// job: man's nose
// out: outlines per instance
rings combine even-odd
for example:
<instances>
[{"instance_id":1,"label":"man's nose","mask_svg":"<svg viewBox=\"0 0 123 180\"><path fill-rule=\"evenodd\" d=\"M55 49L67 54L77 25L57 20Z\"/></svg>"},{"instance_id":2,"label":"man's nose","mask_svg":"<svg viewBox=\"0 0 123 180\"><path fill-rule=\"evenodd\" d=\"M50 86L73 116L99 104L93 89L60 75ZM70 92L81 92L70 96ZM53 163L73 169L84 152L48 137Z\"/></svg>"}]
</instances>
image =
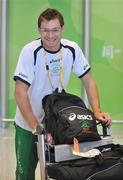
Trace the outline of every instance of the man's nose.
<instances>
[{"instance_id":1,"label":"man's nose","mask_svg":"<svg viewBox=\"0 0 123 180\"><path fill-rule=\"evenodd\" d=\"M53 33L50 29L47 34L49 38L50 36L50 38L53 37Z\"/></svg>"}]
</instances>

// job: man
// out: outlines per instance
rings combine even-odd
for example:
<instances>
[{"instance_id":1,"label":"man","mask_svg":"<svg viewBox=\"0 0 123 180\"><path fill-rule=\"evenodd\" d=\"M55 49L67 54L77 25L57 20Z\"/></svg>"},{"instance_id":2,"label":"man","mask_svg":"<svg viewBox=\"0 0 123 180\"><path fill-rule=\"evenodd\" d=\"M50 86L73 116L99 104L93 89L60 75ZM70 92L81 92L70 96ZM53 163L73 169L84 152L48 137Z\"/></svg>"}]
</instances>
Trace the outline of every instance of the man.
<instances>
[{"instance_id":1,"label":"man","mask_svg":"<svg viewBox=\"0 0 123 180\"><path fill-rule=\"evenodd\" d=\"M16 180L35 180L35 170L37 165L38 159L37 155L36 142L37 137L33 134L38 124L40 124L43 118L44 114L42 107L42 100L45 95L51 94L53 90L57 88L62 84L65 89L67 86L72 69L77 77L83 81L88 97L90 103L93 111L97 119L105 122L108 127L111 123L111 119L108 113L101 112L98 93L97 88L95 82L92 77L90 71L90 67L82 52L80 48L76 43L62 38L62 34L64 30L64 20L62 15L57 10L48 8L38 17L38 29L42 39L35 40L25 46L22 50L20 54L14 77L15 82L15 96L17 104L18 105L15 119L16 135L16 142L15 140L16 148L17 165L16 174ZM50 135L48 135L47 139L49 143L53 140Z\"/></svg>"}]
</instances>

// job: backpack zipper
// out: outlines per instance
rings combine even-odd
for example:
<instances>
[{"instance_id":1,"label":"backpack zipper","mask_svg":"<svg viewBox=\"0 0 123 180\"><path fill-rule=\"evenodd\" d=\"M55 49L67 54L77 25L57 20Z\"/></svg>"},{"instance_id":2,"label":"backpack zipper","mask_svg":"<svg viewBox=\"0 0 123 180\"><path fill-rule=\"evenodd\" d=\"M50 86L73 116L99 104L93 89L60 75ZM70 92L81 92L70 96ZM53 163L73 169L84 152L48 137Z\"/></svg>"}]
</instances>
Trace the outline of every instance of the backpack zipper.
<instances>
[{"instance_id":1,"label":"backpack zipper","mask_svg":"<svg viewBox=\"0 0 123 180\"><path fill-rule=\"evenodd\" d=\"M73 108L78 108L86 110L87 109L79 106L71 106L64 108L58 112L61 112L68 109Z\"/></svg>"}]
</instances>

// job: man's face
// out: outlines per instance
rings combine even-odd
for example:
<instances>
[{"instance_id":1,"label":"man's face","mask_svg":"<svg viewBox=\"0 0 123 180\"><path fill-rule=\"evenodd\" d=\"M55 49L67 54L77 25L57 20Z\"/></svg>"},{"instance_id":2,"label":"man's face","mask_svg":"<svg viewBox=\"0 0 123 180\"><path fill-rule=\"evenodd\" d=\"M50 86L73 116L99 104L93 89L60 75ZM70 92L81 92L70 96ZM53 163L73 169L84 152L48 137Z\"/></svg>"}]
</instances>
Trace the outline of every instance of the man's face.
<instances>
[{"instance_id":1,"label":"man's face","mask_svg":"<svg viewBox=\"0 0 123 180\"><path fill-rule=\"evenodd\" d=\"M41 33L41 38L43 42L43 46L48 50L53 51L57 51L60 47L60 42L63 30L64 30L64 28L60 26L60 23L58 19L54 19L49 21L46 20L42 21L39 31L40 35Z\"/></svg>"}]
</instances>

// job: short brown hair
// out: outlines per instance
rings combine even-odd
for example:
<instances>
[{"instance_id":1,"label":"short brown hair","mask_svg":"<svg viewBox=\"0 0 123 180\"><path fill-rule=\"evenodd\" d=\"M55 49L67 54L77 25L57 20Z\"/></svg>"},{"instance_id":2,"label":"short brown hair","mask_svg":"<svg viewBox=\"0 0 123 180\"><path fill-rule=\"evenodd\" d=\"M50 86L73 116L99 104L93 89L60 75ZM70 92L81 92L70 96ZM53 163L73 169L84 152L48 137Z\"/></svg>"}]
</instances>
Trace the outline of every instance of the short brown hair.
<instances>
[{"instance_id":1,"label":"short brown hair","mask_svg":"<svg viewBox=\"0 0 123 180\"><path fill-rule=\"evenodd\" d=\"M47 9L41 13L38 19L38 28L40 28L41 22L44 20L48 20L49 21L57 18L57 20L58 18L61 26L61 28L64 24L64 19L61 13L55 9L47 8L49 9Z\"/></svg>"}]
</instances>

